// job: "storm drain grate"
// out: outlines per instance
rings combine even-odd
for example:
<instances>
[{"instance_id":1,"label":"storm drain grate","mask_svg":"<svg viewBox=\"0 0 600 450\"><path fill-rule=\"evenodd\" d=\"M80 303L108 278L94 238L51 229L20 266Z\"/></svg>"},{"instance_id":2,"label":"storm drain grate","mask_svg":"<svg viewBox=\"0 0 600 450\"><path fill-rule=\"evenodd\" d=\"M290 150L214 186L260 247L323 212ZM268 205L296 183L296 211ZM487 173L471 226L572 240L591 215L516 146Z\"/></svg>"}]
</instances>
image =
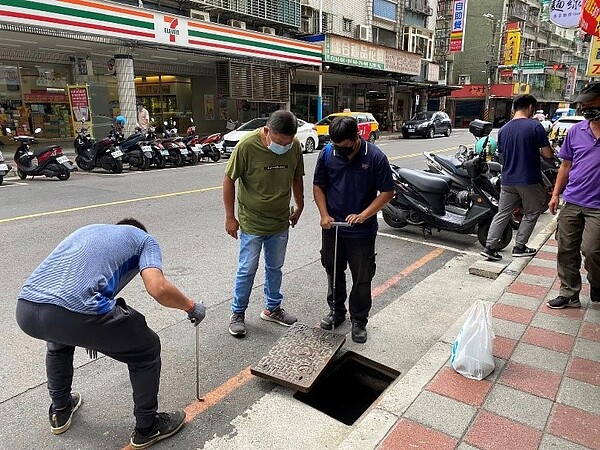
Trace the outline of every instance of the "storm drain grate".
<instances>
[{"instance_id":1,"label":"storm drain grate","mask_svg":"<svg viewBox=\"0 0 600 450\"><path fill-rule=\"evenodd\" d=\"M255 375L302 392L310 391L317 379L334 356L345 342L345 336L302 324L296 323L290 328L286 334L279 339L271 349L256 365L251 368L251 373Z\"/></svg>"}]
</instances>

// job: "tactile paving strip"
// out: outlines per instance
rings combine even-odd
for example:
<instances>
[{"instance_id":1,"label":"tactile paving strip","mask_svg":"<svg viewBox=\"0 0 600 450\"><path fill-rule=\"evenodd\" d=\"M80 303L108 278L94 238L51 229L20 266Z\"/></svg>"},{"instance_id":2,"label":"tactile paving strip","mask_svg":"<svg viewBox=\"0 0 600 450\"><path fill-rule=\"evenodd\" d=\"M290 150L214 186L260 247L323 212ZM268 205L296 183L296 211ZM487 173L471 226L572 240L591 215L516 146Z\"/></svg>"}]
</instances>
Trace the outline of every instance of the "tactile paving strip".
<instances>
[{"instance_id":1,"label":"tactile paving strip","mask_svg":"<svg viewBox=\"0 0 600 450\"><path fill-rule=\"evenodd\" d=\"M346 340L345 336L303 324L295 323L284 336L279 339L271 349L256 365L251 368L251 373L279 384L304 392L309 392L320 375L333 357L340 349Z\"/></svg>"}]
</instances>

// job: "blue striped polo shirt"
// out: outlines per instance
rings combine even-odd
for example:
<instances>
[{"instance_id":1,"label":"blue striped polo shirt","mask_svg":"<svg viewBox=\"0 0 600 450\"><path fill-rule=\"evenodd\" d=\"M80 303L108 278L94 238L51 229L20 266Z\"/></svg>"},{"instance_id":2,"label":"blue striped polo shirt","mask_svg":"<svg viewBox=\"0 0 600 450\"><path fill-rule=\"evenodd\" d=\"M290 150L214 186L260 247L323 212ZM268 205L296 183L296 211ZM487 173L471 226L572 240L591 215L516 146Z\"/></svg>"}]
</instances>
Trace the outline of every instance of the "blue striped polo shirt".
<instances>
[{"instance_id":1,"label":"blue striped polo shirt","mask_svg":"<svg viewBox=\"0 0 600 450\"><path fill-rule=\"evenodd\" d=\"M162 270L162 257L159 245L153 237L139 228L129 225L94 224L80 228L64 239L34 271L22 288L18 298L37 303L53 304L77 313L96 315L104 314L112 310L115 304L115 296L139 273L146 268L156 268Z\"/></svg>"}]
</instances>

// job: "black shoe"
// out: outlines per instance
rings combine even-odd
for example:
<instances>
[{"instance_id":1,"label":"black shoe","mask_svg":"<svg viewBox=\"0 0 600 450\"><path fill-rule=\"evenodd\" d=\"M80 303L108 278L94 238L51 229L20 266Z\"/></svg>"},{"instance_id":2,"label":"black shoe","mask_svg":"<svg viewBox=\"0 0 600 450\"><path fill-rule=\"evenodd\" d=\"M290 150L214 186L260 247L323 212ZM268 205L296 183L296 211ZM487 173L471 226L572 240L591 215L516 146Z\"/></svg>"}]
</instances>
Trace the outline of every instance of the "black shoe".
<instances>
[{"instance_id":1,"label":"black shoe","mask_svg":"<svg viewBox=\"0 0 600 450\"><path fill-rule=\"evenodd\" d=\"M230 324L228 329L231 335L238 337L243 337L246 335L245 318L245 313L232 313L230 320Z\"/></svg>"},{"instance_id":2,"label":"black shoe","mask_svg":"<svg viewBox=\"0 0 600 450\"><path fill-rule=\"evenodd\" d=\"M157 413L154 426L151 432L145 436L138 432L137 429L133 431L130 442L131 447L134 449L141 449L146 448L161 440L168 438L177 433L183 426L186 415L184 411L181 410L168 413Z\"/></svg>"},{"instance_id":3,"label":"black shoe","mask_svg":"<svg viewBox=\"0 0 600 450\"><path fill-rule=\"evenodd\" d=\"M352 322L352 340L357 343L365 343L367 340L367 334L366 325L361 324Z\"/></svg>"},{"instance_id":4,"label":"black shoe","mask_svg":"<svg viewBox=\"0 0 600 450\"><path fill-rule=\"evenodd\" d=\"M79 408L82 403L82 397L78 392L74 392L71 394L72 406L64 410L53 410L52 405L50 405L49 412L49 418L52 434L57 435L62 434L70 428L73 414Z\"/></svg>"},{"instance_id":5,"label":"black shoe","mask_svg":"<svg viewBox=\"0 0 600 450\"><path fill-rule=\"evenodd\" d=\"M566 307L582 307L578 296L571 298L560 295L554 299L550 300L546 303L549 308L556 309L563 309Z\"/></svg>"},{"instance_id":6,"label":"black shoe","mask_svg":"<svg viewBox=\"0 0 600 450\"><path fill-rule=\"evenodd\" d=\"M480 252L480 255L483 256L489 260L494 261L499 261L503 258L502 257L498 252L487 247L485 247L483 251Z\"/></svg>"},{"instance_id":7,"label":"black shoe","mask_svg":"<svg viewBox=\"0 0 600 450\"><path fill-rule=\"evenodd\" d=\"M345 320L345 315L335 315L330 311L327 315L322 318L320 322L320 328L327 330L332 330L333 326L337 327L342 324Z\"/></svg>"},{"instance_id":8,"label":"black shoe","mask_svg":"<svg viewBox=\"0 0 600 450\"><path fill-rule=\"evenodd\" d=\"M596 288L592 287L590 289L590 298L592 302L600 302L600 287Z\"/></svg>"},{"instance_id":9,"label":"black shoe","mask_svg":"<svg viewBox=\"0 0 600 450\"><path fill-rule=\"evenodd\" d=\"M520 247L515 246L512 251L512 256L515 257L529 257L533 256L537 253L537 249L530 248L526 246Z\"/></svg>"}]
</instances>

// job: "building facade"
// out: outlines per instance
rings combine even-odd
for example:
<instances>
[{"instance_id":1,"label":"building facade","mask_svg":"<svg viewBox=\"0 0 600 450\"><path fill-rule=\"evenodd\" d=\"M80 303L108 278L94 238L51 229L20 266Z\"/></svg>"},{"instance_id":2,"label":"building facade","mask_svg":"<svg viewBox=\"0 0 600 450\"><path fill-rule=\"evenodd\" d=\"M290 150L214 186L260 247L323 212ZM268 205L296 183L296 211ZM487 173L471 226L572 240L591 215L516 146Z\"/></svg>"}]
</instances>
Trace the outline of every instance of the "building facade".
<instances>
[{"instance_id":1,"label":"building facade","mask_svg":"<svg viewBox=\"0 0 600 450\"><path fill-rule=\"evenodd\" d=\"M448 108L456 126L464 126L473 119L485 117L499 125L510 119L512 100L516 95L528 92L536 97L546 114L552 114L557 108L568 104L574 92L578 91L584 78L589 48L582 33L576 28L569 29L558 27L547 20L539 0L504 0L468 1L464 51L453 53L448 52L453 0L439 0L436 33L437 60L440 64L443 78L447 78L448 84L463 85L462 89L453 92L448 101ZM509 39L517 34L519 38L516 48L507 48L507 34ZM489 102L489 108L486 108L486 96Z\"/></svg>"}]
</instances>

